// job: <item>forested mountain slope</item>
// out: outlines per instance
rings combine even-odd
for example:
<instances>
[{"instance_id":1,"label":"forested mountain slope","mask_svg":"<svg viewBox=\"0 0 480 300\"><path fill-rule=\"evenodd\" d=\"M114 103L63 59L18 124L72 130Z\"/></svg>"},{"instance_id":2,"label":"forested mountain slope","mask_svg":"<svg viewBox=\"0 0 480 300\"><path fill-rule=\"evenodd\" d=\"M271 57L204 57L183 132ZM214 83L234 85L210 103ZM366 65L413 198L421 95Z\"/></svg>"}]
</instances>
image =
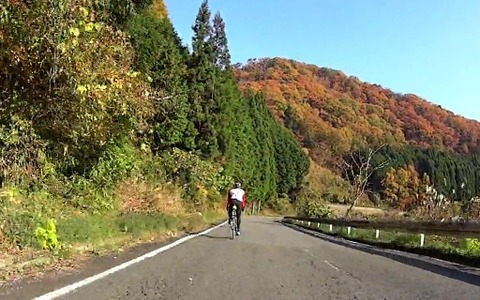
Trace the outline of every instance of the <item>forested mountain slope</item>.
<instances>
[{"instance_id":1,"label":"forested mountain slope","mask_svg":"<svg viewBox=\"0 0 480 300\"><path fill-rule=\"evenodd\" d=\"M457 115L412 94L401 95L378 85L366 83L353 76L349 77L339 71L282 58L250 59L246 64L236 64L235 69L236 80L243 89L262 91L266 96L268 106L278 121L295 132L297 138L309 151L311 158L318 164L339 174L341 165L344 159L355 150L366 153L366 149L384 146L375 156L374 163L388 162L386 167L374 172L367 189L379 199L386 200L395 206L410 207L414 204L421 205L431 198L427 193L427 186L433 184L438 193L435 200L440 205L444 196L450 200L465 201L469 202L473 197L480 195L479 157L480 149L480 123ZM321 176L310 175L319 180L325 177L325 169Z\"/></svg>"},{"instance_id":2,"label":"forested mountain slope","mask_svg":"<svg viewBox=\"0 0 480 300\"><path fill-rule=\"evenodd\" d=\"M430 147L444 148L460 153L480 153L480 123L454 114L412 94L401 95L378 85L366 83L353 76L348 77L340 71L316 66L282 58L251 59L246 65L236 65L236 77L243 88L250 88L263 91L267 96L268 104L277 117L286 119L289 127L293 126L300 138L308 145L327 143L336 153L348 152L353 145L362 146L370 144L388 143L398 145L409 143L423 148ZM297 117L297 123L290 120L292 113ZM289 105L293 111L287 111Z\"/></svg>"}]
</instances>

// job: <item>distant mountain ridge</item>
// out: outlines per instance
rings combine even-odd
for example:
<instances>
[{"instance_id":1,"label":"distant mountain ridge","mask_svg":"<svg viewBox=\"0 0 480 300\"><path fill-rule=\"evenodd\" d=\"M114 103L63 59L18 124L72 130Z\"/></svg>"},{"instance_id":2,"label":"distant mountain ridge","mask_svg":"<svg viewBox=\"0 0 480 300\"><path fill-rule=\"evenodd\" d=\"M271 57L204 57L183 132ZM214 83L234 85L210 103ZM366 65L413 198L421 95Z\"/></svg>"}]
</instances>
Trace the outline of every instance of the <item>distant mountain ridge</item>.
<instances>
[{"instance_id":1,"label":"distant mountain ridge","mask_svg":"<svg viewBox=\"0 0 480 300\"><path fill-rule=\"evenodd\" d=\"M308 64L285 58L263 58L250 60L245 64L235 64L235 74L240 87L244 90L248 88L265 93L269 107L279 121L283 121L286 126L291 128L305 147L311 150L313 156L325 156L325 151L340 154L348 152L355 146L363 147L378 144L402 145L409 144L423 148L433 147L459 153L480 153L480 123L455 114L412 94L399 94L375 84L366 83L353 76L347 76L340 71Z\"/></svg>"}]
</instances>

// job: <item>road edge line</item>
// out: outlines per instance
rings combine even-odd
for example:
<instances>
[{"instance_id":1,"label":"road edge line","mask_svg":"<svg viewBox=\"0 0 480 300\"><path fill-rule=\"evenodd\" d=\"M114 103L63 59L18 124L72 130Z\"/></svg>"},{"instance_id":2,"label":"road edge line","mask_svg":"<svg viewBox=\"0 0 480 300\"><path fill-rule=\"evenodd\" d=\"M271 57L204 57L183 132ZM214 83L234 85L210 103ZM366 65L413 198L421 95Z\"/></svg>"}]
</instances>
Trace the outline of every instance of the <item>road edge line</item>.
<instances>
[{"instance_id":1,"label":"road edge line","mask_svg":"<svg viewBox=\"0 0 480 300\"><path fill-rule=\"evenodd\" d=\"M188 235L160 248L156 249L138 257L106 270L98 274L89 277L71 284L55 290L46 294L33 298L31 300L49 300L54 299L69 293L81 287L85 286L98 280L106 277L118 271L125 269L130 266L146 259L158 255L158 254L170 249L196 237L204 235L226 224L227 220L221 223L212 227L201 232L190 235Z\"/></svg>"},{"instance_id":2,"label":"road edge line","mask_svg":"<svg viewBox=\"0 0 480 300\"><path fill-rule=\"evenodd\" d=\"M389 259L435 273L447 277L463 281L467 283L479 286L480 268L473 267L425 255L400 250L385 248L349 240L345 238L341 237L332 236L314 229L310 229L287 222L280 222L286 227L303 234L312 236L322 240L342 247L346 247L372 255L382 256ZM457 277L452 277L454 275Z\"/></svg>"}]
</instances>

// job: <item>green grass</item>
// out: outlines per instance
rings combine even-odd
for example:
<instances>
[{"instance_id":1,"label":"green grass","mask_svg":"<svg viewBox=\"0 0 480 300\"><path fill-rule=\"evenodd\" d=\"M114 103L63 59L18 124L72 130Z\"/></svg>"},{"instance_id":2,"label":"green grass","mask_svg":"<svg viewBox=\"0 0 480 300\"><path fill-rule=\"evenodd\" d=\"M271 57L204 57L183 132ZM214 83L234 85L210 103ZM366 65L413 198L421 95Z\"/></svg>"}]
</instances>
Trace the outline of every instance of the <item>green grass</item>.
<instances>
[{"instance_id":1,"label":"green grass","mask_svg":"<svg viewBox=\"0 0 480 300\"><path fill-rule=\"evenodd\" d=\"M140 236L146 233L159 233L163 231L176 229L180 221L177 217L163 214L164 213L129 213L121 215L82 215L62 220L58 222L58 230L60 239L68 244L79 243L97 243L108 239L112 239L123 235Z\"/></svg>"},{"instance_id":2,"label":"green grass","mask_svg":"<svg viewBox=\"0 0 480 300\"><path fill-rule=\"evenodd\" d=\"M61 220L58 224L58 234L61 242L68 245L89 244L94 245L98 251L112 248L119 244L126 241L130 242L141 241L143 237L148 237L153 238L164 235L169 232L188 232L203 229L211 225L216 223L224 218L222 214L214 210L208 210L201 214L177 215L172 215L161 213L136 213L101 215L81 215L71 218Z\"/></svg>"},{"instance_id":3,"label":"green grass","mask_svg":"<svg viewBox=\"0 0 480 300\"><path fill-rule=\"evenodd\" d=\"M136 244L158 240L162 240L180 232L199 231L219 222L225 220L225 211L210 209L201 213L172 215L158 212L154 213L141 212L121 214L114 212L102 215L90 214L81 214L65 216L57 220L57 231L58 237L63 246L58 252L54 253L39 250L38 244L33 235L23 227L19 227L23 231L17 235L24 239L23 243L32 247L25 248L20 252L16 252L11 248L7 248L4 253L0 252L0 282L20 276L34 274L39 271L45 270L55 265L68 264L87 257L92 254L101 255L111 252L121 252L125 249ZM31 225L30 228L37 226Z\"/></svg>"},{"instance_id":4,"label":"green grass","mask_svg":"<svg viewBox=\"0 0 480 300\"><path fill-rule=\"evenodd\" d=\"M378 240L374 229L351 228L350 234L348 234L348 228L341 226L334 226L330 232L330 224L321 224L318 228L316 223L312 223L310 227L304 221L303 226L299 220L293 223L298 226L315 230L326 234L343 238L354 241L384 248L400 250L419 254L460 263L480 268L480 241L473 239L461 239L453 237L449 237L429 235L425 235L424 246L420 247L420 234L405 233L390 231L380 231Z\"/></svg>"}]
</instances>

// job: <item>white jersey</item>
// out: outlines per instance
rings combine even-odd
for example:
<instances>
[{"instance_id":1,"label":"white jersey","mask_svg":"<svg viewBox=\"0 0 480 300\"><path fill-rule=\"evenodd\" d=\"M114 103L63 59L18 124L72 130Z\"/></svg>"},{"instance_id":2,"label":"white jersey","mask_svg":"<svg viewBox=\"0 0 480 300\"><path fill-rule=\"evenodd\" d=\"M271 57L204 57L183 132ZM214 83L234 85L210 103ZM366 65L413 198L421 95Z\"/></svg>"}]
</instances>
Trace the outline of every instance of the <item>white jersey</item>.
<instances>
[{"instance_id":1,"label":"white jersey","mask_svg":"<svg viewBox=\"0 0 480 300\"><path fill-rule=\"evenodd\" d=\"M245 193L245 191L243 189L239 188L234 188L229 191L230 197L233 200L237 200L243 202L244 197Z\"/></svg>"}]
</instances>

